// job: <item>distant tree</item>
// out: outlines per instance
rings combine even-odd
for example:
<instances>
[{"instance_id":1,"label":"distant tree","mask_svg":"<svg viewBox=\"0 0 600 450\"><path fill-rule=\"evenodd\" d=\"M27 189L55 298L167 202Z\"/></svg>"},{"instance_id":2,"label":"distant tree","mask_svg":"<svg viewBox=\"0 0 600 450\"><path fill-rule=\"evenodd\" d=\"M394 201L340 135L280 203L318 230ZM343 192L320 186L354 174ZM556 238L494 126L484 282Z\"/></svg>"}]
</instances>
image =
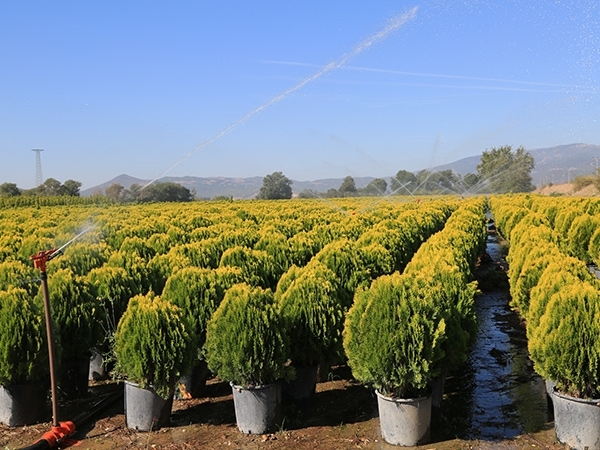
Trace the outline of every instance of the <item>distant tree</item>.
<instances>
[{"instance_id":1,"label":"distant tree","mask_svg":"<svg viewBox=\"0 0 600 450\"><path fill-rule=\"evenodd\" d=\"M16 184L12 183L4 183L0 185L0 197L10 197L17 196L21 195L21 191L17 186Z\"/></svg>"},{"instance_id":2,"label":"distant tree","mask_svg":"<svg viewBox=\"0 0 600 450\"><path fill-rule=\"evenodd\" d=\"M458 175L451 170L447 170L439 171L431 173L427 181L426 190L433 193L456 193L461 191L457 185L460 179Z\"/></svg>"},{"instance_id":3,"label":"distant tree","mask_svg":"<svg viewBox=\"0 0 600 450\"><path fill-rule=\"evenodd\" d=\"M57 180L53 178L47 178L44 183L37 187L33 189L33 193L38 195L47 196L59 196L63 194L63 187L61 183Z\"/></svg>"},{"instance_id":4,"label":"distant tree","mask_svg":"<svg viewBox=\"0 0 600 450\"><path fill-rule=\"evenodd\" d=\"M66 180L62 187L62 195L72 196L76 196L79 197L80 195L80 188L82 184L83 183L73 180Z\"/></svg>"},{"instance_id":5,"label":"distant tree","mask_svg":"<svg viewBox=\"0 0 600 450\"><path fill-rule=\"evenodd\" d=\"M163 182L159 183L154 183L140 190L138 199L142 202L188 202L194 199L192 192L186 187L176 183L170 182Z\"/></svg>"},{"instance_id":6,"label":"distant tree","mask_svg":"<svg viewBox=\"0 0 600 450\"><path fill-rule=\"evenodd\" d=\"M357 191L357 190L354 179L350 176L346 176L343 180L341 185L338 189L340 196L344 196L344 197L356 195Z\"/></svg>"},{"instance_id":7,"label":"distant tree","mask_svg":"<svg viewBox=\"0 0 600 450\"><path fill-rule=\"evenodd\" d=\"M299 198L317 198L319 197L319 193L316 191L312 189L304 189L298 194Z\"/></svg>"},{"instance_id":8,"label":"distant tree","mask_svg":"<svg viewBox=\"0 0 600 450\"><path fill-rule=\"evenodd\" d=\"M387 182L382 178L376 178L370 182L365 188L359 190L359 195L372 196L382 196L386 194L387 188Z\"/></svg>"},{"instance_id":9,"label":"distant tree","mask_svg":"<svg viewBox=\"0 0 600 450\"><path fill-rule=\"evenodd\" d=\"M106 197L112 200L117 201L121 200L125 190L124 186L118 183L113 183L105 189L105 193Z\"/></svg>"},{"instance_id":10,"label":"distant tree","mask_svg":"<svg viewBox=\"0 0 600 450\"><path fill-rule=\"evenodd\" d=\"M333 188L329 188L323 195L324 197L329 198L334 198L339 197L341 196L337 189Z\"/></svg>"},{"instance_id":11,"label":"distant tree","mask_svg":"<svg viewBox=\"0 0 600 450\"><path fill-rule=\"evenodd\" d=\"M465 190L470 193L477 193L480 180L478 175L473 173L469 173L464 176L462 180L462 184Z\"/></svg>"},{"instance_id":12,"label":"distant tree","mask_svg":"<svg viewBox=\"0 0 600 450\"><path fill-rule=\"evenodd\" d=\"M535 166L534 157L521 146L514 152L511 145L507 145L498 148L494 148L484 151L482 155L481 160L477 167L478 175L482 183L485 183L485 191L492 193L504 193L529 192L533 191L535 187L532 182L531 172Z\"/></svg>"},{"instance_id":13,"label":"distant tree","mask_svg":"<svg viewBox=\"0 0 600 450\"><path fill-rule=\"evenodd\" d=\"M413 191L417 187L416 182L416 177L414 173L405 170L401 170L397 172L396 176L391 178L391 188L392 192L402 195Z\"/></svg>"},{"instance_id":14,"label":"distant tree","mask_svg":"<svg viewBox=\"0 0 600 450\"><path fill-rule=\"evenodd\" d=\"M290 199L292 196L292 190L291 186L293 182L281 172L276 172L265 176L257 198L260 199Z\"/></svg>"}]
</instances>

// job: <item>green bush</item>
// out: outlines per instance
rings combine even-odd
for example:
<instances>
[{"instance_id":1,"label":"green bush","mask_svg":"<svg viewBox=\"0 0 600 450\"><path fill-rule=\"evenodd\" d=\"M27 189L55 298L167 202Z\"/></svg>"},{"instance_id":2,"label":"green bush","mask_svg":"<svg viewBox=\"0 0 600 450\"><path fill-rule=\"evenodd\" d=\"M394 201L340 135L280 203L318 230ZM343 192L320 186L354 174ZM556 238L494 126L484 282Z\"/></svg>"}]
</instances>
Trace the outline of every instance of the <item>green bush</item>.
<instances>
[{"instance_id":1,"label":"green bush","mask_svg":"<svg viewBox=\"0 0 600 450\"><path fill-rule=\"evenodd\" d=\"M289 370L286 364L288 360L288 343L282 320L275 305L272 291L239 283L229 289L220 305L208 323L204 351L204 355L210 370L224 380L243 386L253 386L269 384L287 377Z\"/></svg>"},{"instance_id":2,"label":"green bush","mask_svg":"<svg viewBox=\"0 0 600 450\"><path fill-rule=\"evenodd\" d=\"M572 396L582 398L600 398L600 295L596 286L573 277L550 296L536 326L529 329L529 349L536 371L544 378L555 381L560 391Z\"/></svg>"},{"instance_id":3,"label":"green bush","mask_svg":"<svg viewBox=\"0 0 600 450\"><path fill-rule=\"evenodd\" d=\"M36 306L24 289L12 288L6 291L0 291L0 385L19 384L34 381L40 381L49 378L49 369L47 348L46 331L42 309Z\"/></svg>"},{"instance_id":4,"label":"green bush","mask_svg":"<svg viewBox=\"0 0 600 450\"><path fill-rule=\"evenodd\" d=\"M283 293L276 292L275 297L289 337L291 363L296 367L316 365L337 360L341 357L343 350L341 337L344 318L344 311L338 299L340 287L335 274L325 266L319 263L301 271L299 275Z\"/></svg>"},{"instance_id":5,"label":"green bush","mask_svg":"<svg viewBox=\"0 0 600 450\"><path fill-rule=\"evenodd\" d=\"M444 356L442 346L445 336L445 323L430 302L422 302L421 294L412 277L396 274L384 276L374 281L368 290L359 290L356 295L354 304L347 314L344 330L344 348L353 374L357 379L373 386L384 395L402 398L420 396L426 389L430 380L440 374L440 362Z\"/></svg>"},{"instance_id":6,"label":"green bush","mask_svg":"<svg viewBox=\"0 0 600 450\"><path fill-rule=\"evenodd\" d=\"M117 327L114 350L117 360L116 372L142 387L152 386L158 394L167 399L172 393L176 382L181 375L188 372L195 360L197 346L194 335L181 308L150 293L145 296L139 295L131 299L127 308Z\"/></svg>"},{"instance_id":7,"label":"green bush","mask_svg":"<svg viewBox=\"0 0 600 450\"><path fill-rule=\"evenodd\" d=\"M189 267L180 270L169 277L162 294L162 298L171 302L181 308L187 320L197 337L197 343L199 348L203 347L205 340L207 323L221 302L225 294L225 289L216 270Z\"/></svg>"},{"instance_id":8,"label":"green bush","mask_svg":"<svg viewBox=\"0 0 600 450\"><path fill-rule=\"evenodd\" d=\"M61 269L48 277L48 286L53 323L55 324L55 331L58 335L61 343L61 352L63 360L89 358L89 349L102 342L104 335L102 327L104 312L97 301L91 293L90 287L82 277L78 277L69 269ZM43 294L41 288L37 298L41 303Z\"/></svg>"}]
</instances>

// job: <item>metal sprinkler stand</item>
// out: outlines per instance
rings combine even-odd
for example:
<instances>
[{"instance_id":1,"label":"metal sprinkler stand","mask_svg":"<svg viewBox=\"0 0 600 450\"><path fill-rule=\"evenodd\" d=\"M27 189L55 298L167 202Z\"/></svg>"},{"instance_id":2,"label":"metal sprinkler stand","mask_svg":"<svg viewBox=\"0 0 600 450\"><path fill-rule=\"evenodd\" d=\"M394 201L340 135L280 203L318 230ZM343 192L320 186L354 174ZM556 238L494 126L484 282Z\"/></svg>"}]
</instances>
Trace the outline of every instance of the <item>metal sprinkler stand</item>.
<instances>
[{"instance_id":1,"label":"metal sprinkler stand","mask_svg":"<svg viewBox=\"0 0 600 450\"><path fill-rule=\"evenodd\" d=\"M53 258L62 252L56 249L46 251L40 251L29 258L34 261L34 267L40 270L40 278L42 283L44 307L48 346L50 373L53 425L55 427L59 425L58 418L56 379L56 373L53 330L50 305L46 269L46 263Z\"/></svg>"}]
</instances>

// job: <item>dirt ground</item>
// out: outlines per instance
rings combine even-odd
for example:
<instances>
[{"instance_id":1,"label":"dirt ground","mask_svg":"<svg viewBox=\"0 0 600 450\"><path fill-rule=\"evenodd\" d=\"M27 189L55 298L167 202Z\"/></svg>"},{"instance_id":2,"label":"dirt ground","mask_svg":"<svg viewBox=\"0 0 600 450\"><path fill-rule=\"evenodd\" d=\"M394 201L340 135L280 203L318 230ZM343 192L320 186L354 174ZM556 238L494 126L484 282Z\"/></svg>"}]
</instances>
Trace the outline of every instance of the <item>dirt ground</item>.
<instances>
[{"instance_id":1,"label":"dirt ground","mask_svg":"<svg viewBox=\"0 0 600 450\"><path fill-rule=\"evenodd\" d=\"M590 197L597 196L599 193L595 186L591 185L585 187L579 191L575 191L572 183L565 183L561 184L557 184L544 186L534 192L543 195L560 195L569 196Z\"/></svg>"}]
</instances>

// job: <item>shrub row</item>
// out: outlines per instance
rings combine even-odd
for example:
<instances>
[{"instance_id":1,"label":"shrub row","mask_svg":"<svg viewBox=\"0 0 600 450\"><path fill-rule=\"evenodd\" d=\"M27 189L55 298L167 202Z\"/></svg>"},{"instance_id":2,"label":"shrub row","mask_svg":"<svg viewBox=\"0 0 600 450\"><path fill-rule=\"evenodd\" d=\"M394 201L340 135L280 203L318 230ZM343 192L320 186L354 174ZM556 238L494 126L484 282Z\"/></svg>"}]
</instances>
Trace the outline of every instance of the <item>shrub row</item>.
<instances>
[{"instance_id":1,"label":"shrub row","mask_svg":"<svg viewBox=\"0 0 600 450\"><path fill-rule=\"evenodd\" d=\"M600 394L600 282L590 271L584 261L566 253L564 249L572 247L574 235L565 224L568 218L577 207L569 208L562 198L558 208L554 208L553 199L528 199L526 204L509 197L493 197L490 202L494 216L509 235L510 249L508 257L510 286L513 306L521 315L526 323L529 351L536 371L543 377L556 383L558 389L572 396L586 398L597 398ZM571 238L571 244L565 244L565 235Z\"/></svg>"}]
</instances>

